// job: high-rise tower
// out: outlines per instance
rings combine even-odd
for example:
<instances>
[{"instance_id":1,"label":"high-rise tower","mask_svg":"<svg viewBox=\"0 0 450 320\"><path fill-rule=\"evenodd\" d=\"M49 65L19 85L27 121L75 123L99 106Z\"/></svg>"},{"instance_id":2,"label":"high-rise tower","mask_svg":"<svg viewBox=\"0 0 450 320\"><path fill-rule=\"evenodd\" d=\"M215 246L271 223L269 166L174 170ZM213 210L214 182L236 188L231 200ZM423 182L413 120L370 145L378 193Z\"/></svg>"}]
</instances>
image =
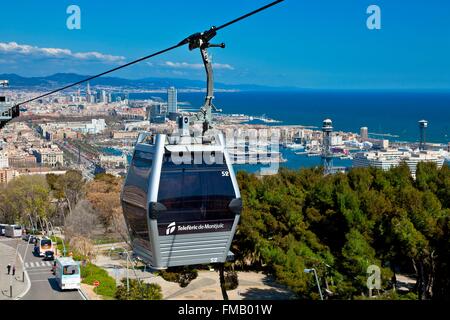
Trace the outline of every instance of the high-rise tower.
<instances>
[{"instance_id":1,"label":"high-rise tower","mask_svg":"<svg viewBox=\"0 0 450 320\"><path fill-rule=\"evenodd\" d=\"M169 114L172 113L174 114L178 112L177 103L177 91L175 87L171 87L167 90L168 96L168 112Z\"/></svg>"},{"instance_id":2,"label":"high-rise tower","mask_svg":"<svg viewBox=\"0 0 450 320\"><path fill-rule=\"evenodd\" d=\"M87 103L92 103L92 98L90 84L88 81L87 85L86 94L86 99Z\"/></svg>"},{"instance_id":3,"label":"high-rise tower","mask_svg":"<svg viewBox=\"0 0 450 320\"><path fill-rule=\"evenodd\" d=\"M366 141L368 138L368 127L361 127L360 130L360 135L361 141Z\"/></svg>"},{"instance_id":4,"label":"high-rise tower","mask_svg":"<svg viewBox=\"0 0 450 320\"><path fill-rule=\"evenodd\" d=\"M332 144L332 133L333 131L332 120L326 118L323 122L322 133L323 131L322 153L322 163L324 167L324 173L326 174L330 174L332 173L333 163L333 157L331 148Z\"/></svg>"},{"instance_id":5,"label":"high-rise tower","mask_svg":"<svg viewBox=\"0 0 450 320\"><path fill-rule=\"evenodd\" d=\"M420 142L419 149L422 151L426 149L426 130L428 126L428 121L426 120L421 120L420 122L419 120L420 136Z\"/></svg>"},{"instance_id":6,"label":"high-rise tower","mask_svg":"<svg viewBox=\"0 0 450 320\"><path fill-rule=\"evenodd\" d=\"M104 103L108 103L108 99L107 92L104 90L102 90L101 93L101 102Z\"/></svg>"}]
</instances>

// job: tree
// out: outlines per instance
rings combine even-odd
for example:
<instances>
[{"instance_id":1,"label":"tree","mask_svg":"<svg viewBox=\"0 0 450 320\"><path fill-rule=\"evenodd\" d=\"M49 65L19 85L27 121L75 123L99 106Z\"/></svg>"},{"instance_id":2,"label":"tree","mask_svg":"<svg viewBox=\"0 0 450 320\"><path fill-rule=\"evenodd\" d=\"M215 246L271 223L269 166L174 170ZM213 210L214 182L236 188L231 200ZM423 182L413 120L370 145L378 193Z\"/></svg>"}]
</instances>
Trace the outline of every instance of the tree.
<instances>
[{"instance_id":1,"label":"tree","mask_svg":"<svg viewBox=\"0 0 450 320\"><path fill-rule=\"evenodd\" d=\"M224 276L225 288L227 290L233 290L237 288L239 284L238 276L237 272L233 271L227 271Z\"/></svg>"},{"instance_id":2,"label":"tree","mask_svg":"<svg viewBox=\"0 0 450 320\"><path fill-rule=\"evenodd\" d=\"M129 242L128 233L123 215L120 199L120 194L123 181L121 178L117 178L111 175L101 174L96 176L94 180L89 183L87 187L87 198L92 205L98 216L100 221L107 232L111 231L117 233L124 241Z\"/></svg>"},{"instance_id":3,"label":"tree","mask_svg":"<svg viewBox=\"0 0 450 320\"><path fill-rule=\"evenodd\" d=\"M140 280L133 279L129 279L129 289L128 291L127 280L123 279L121 285L117 288L115 296L117 300L159 300L163 299L161 287L157 284L151 283L144 283Z\"/></svg>"},{"instance_id":4,"label":"tree","mask_svg":"<svg viewBox=\"0 0 450 320\"><path fill-rule=\"evenodd\" d=\"M437 179L438 175L438 170L436 164L432 162L420 162L417 166L415 184L419 190L424 191L430 191L436 193L438 189Z\"/></svg>"},{"instance_id":5,"label":"tree","mask_svg":"<svg viewBox=\"0 0 450 320\"><path fill-rule=\"evenodd\" d=\"M321 170L314 168L294 171L283 169L275 176L257 178L253 175L239 172L237 176L244 205L239 226L233 242L237 268L263 270L274 275L279 282L288 286L301 297L317 298L315 283L303 273L304 268L316 268L322 285L334 294L328 298L343 299L357 298L366 292L367 268L371 263L380 267L382 279L381 297L426 299L431 298L441 299L450 297L449 255L450 203L450 169L446 166L438 170L433 164L421 163L418 167L416 180L412 179L409 167L404 163L387 171L371 168L352 169L349 173L324 176ZM416 274L417 282L413 294L404 297L401 293L390 295L386 293L396 281L394 271Z\"/></svg>"},{"instance_id":6,"label":"tree","mask_svg":"<svg viewBox=\"0 0 450 320\"><path fill-rule=\"evenodd\" d=\"M89 259L91 259L95 258L96 254L92 241L84 236L77 235L71 237L69 242L70 250L72 250L78 254Z\"/></svg>"},{"instance_id":7,"label":"tree","mask_svg":"<svg viewBox=\"0 0 450 320\"><path fill-rule=\"evenodd\" d=\"M97 217L90 203L85 200L81 200L67 217L65 221L65 231L66 235L69 239L73 237L82 236L86 238L91 238L94 230L98 222Z\"/></svg>"},{"instance_id":8,"label":"tree","mask_svg":"<svg viewBox=\"0 0 450 320\"><path fill-rule=\"evenodd\" d=\"M56 201L56 209L55 207L56 214L55 218L59 220L57 224L61 225L65 225L65 218L68 207L64 192L60 186L60 182L61 176L50 173L46 175L46 179L49 186L51 190L51 195ZM57 221L53 221L54 224Z\"/></svg>"},{"instance_id":9,"label":"tree","mask_svg":"<svg viewBox=\"0 0 450 320\"><path fill-rule=\"evenodd\" d=\"M68 170L65 175L59 176L55 182L51 176L50 181L51 181L57 198L59 197L65 200L70 214L79 201L84 197L85 191L85 185L86 183L80 171L72 170Z\"/></svg>"},{"instance_id":10,"label":"tree","mask_svg":"<svg viewBox=\"0 0 450 320\"><path fill-rule=\"evenodd\" d=\"M378 266L381 270L381 261L376 256L376 252L370 245L362 234L355 229L351 229L349 233L346 236L347 242L342 251L342 259L341 263L345 274L352 279L354 289L359 290L363 295L367 288L367 271L369 266L373 265ZM389 269L384 269L382 275L385 279L389 279L392 274Z\"/></svg>"},{"instance_id":11,"label":"tree","mask_svg":"<svg viewBox=\"0 0 450 320\"><path fill-rule=\"evenodd\" d=\"M1 194L0 210L5 220L5 222L12 223L28 224L30 215L33 219L42 218L50 218L54 212L54 207L51 202L50 195L50 190L45 178L41 176L31 176L25 175L17 178L10 182Z\"/></svg>"},{"instance_id":12,"label":"tree","mask_svg":"<svg viewBox=\"0 0 450 320\"><path fill-rule=\"evenodd\" d=\"M172 267L161 271L160 274L163 279L167 281L179 283L180 287L184 287L183 288L188 286L192 280L196 279L198 275L198 271L195 269L191 267Z\"/></svg>"}]
</instances>

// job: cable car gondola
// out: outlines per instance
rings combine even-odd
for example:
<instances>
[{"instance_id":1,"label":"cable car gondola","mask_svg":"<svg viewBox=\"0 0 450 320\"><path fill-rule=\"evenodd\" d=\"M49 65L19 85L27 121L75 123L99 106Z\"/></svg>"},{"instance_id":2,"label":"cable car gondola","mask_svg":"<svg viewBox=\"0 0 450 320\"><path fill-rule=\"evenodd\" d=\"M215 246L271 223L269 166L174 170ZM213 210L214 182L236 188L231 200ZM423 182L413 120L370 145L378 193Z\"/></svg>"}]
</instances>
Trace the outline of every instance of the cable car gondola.
<instances>
[{"instance_id":1,"label":"cable car gondola","mask_svg":"<svg viewBox=\"0 0 450 320\"><path fill-rule=\"evenodd\" d=\"M223 137L218 134L211 143L172 144L168 136L161 134L154 136L143 132L139 137L121 196L123 210L129 229L134 253L148 264L157 269L163 269L168 267L225 262L230 255L229 249L238 223L242 205L240 194L235 175L225 148ZM217 161L202 161L197 164L190 162L180 164L173 161L173 153L183 155L184 159L200 157L205 153L210 153Z\"/></svg>"},{"instance_id":2,"label":"cable car gondola","mask_svg":"<svg viewBox=\"0 0 450 320\"><path fill-rule=\"evenodd\" d=\"M201 34L195 34L186 40L191 50L200 48L207 76L207 90L205 102L199 113L190 118L181 116L178 120L179 136L171 137L162 134L140 133L121 196L123 210L131 238L134 253L143 260L156 269L164 269L170 267L214 263L223 263L233 255L229 250L240 216L242 205L240 193L233 168L221 133L209 134L211 127L211 110L215 108L213 104L213 78L212 65L207 50L211 47L225 48L225 44L215 45L208 43L216 34L215 27ZM204 134L200 137L192 137L189 131L189 124L201 122Z\"/></svg>"}]
</instances>

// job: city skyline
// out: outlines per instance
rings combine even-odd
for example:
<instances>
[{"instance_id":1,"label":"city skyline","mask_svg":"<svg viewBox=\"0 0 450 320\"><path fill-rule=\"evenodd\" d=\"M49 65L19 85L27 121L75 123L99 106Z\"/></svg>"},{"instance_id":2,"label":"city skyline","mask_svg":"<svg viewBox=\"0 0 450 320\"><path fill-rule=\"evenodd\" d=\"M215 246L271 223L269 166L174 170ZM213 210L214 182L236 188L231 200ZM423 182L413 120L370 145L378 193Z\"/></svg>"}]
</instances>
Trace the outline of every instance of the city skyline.
<instances>
[{"instance_id":1,"label":"city skyline","mask_svg":"<svg viewBox=\"0 0 450 320\"><path fill-rule=\"evenodd\" d=\"M216 39L227 44L227 49L212 49L217 82L234 84L248 83L261 85L321 89L450 89L450 61L446 58L450 53L450 35L444 26L450 15L450 4L434 0L440 7L400 0L393 3L384 0L374 1L381 9L382 30L369 30L366 25L368 2L337 3L323 0L316 3L287 1L261 14L221 32ZM208 7L206 1L198 0L193 5L174 0L170 10L165 2L153 0L151 4L138 0L132 4L108 5L81 0L76 3L81 8L81 30L68 30L66 24L68 2L25 3L21 1L2 4L3 11L9 13L1 20L0 55L0 73L16 73L23 76L44 76L59 72L70 72L85 74L102 71L168 46L194 32L204 30L215 24L220 24L267 3L267 1L259 0L244 4L232 1L210 5L208 14L198 8ZM199 53L180 49L165 56L113 74L113 76L135 79L149 77L168 77L201 80L205 77Z\"/></svg>"}]
</instances>

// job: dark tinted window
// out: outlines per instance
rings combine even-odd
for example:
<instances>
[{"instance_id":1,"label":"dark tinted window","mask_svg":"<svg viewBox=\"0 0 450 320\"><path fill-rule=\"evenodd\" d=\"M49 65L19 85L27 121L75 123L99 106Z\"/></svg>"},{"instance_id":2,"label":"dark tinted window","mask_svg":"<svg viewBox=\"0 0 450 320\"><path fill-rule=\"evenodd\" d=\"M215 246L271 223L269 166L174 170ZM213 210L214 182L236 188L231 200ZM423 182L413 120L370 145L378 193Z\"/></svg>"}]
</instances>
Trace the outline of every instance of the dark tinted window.
<instances>
[{"instance_id":1,"label":"dark tinted window","mask_svg":"<svg viewBox=\"0 0 450 320\"><path fill-rule=\"evenodd\" d=\"M63 274L66 275L75 275L79 273L79 271L77 270L79 270L78 266L64 266L63 270Z\"/></svg>"},{"instance_id":2,"label":"dark tinted window","mask_svg":"<svg viewBox=\"0 0 450 320\"><path fill-rule=\"evenodd\" d=\"M148 180L151 172L152 166L152 160L153 154L140 151L135 151L131 163L126 182L125 189L129 186L138 187L140 192L147 193L148 185Z\"/></svg>"},{"instance_id":3,"label":"dark tinted window","mask_svg":"<svg viewBox=\"0 0 450 320\"><path fill-rule=\"evenodd\" d=\"M148 231L147 222L147 210L141 207L131 204L132 203L123 202L122 204L124 213L127 220L130 230L130 234L132 238L141 242L141 245L148 247L149 243Z\"/></svg>"},{"instance_id":4,"label":"dark tinted window","mask_svg":"<svg viewBox=\"0 0 450 320\"><path fill-rule=\"evenodd\" d=\"M134 156L132 160L132 165L133 165L138 168L148 168L149 164L151 168L153 154L150 153L136 150L134 154Z\"/></svg>"},{"instance_id":5,"label":"dark tinted window","mask_svg":"<svg viewBox=\"0 0 450 320\"><path fill-rule=\"evenodd\" d=\"M152 167L152 160L153 154L136 150L133 157L126 181L122 197L123 197L122 205L125 218L129 226L132 239L143 242L140 244L144 246L149 246L148 240L149 242L147 223L147 196L149 180Z\"/></svg>"},{"instance_id":6,"label":"dark tinted window","mask_svg":"<svg viewBox=\"0 0 450 320\"><path fill-rule=\"evenodd\" d=\"M225 164L202 165L187 165L177 166L167 161L163 165L160 182L158 197L158 202L162 203L168 210L161 213L158 218L158 222L162 223L181 222L205 221L227 219L233 219L235 215L228 208L230 201L236 197L228 169Z\"/></svg>"},{"instance_id":7,"label":"dark tinted window","mask_svg":"<svg viewBox=\"0 0 450 320\"><path fill-rule=\"evenodd\" d=\"M52 244L51 240L47 239L43 239L42 241L41 239L40 245L43 246L51 246Z\"/></svg>"}]
</instances>

